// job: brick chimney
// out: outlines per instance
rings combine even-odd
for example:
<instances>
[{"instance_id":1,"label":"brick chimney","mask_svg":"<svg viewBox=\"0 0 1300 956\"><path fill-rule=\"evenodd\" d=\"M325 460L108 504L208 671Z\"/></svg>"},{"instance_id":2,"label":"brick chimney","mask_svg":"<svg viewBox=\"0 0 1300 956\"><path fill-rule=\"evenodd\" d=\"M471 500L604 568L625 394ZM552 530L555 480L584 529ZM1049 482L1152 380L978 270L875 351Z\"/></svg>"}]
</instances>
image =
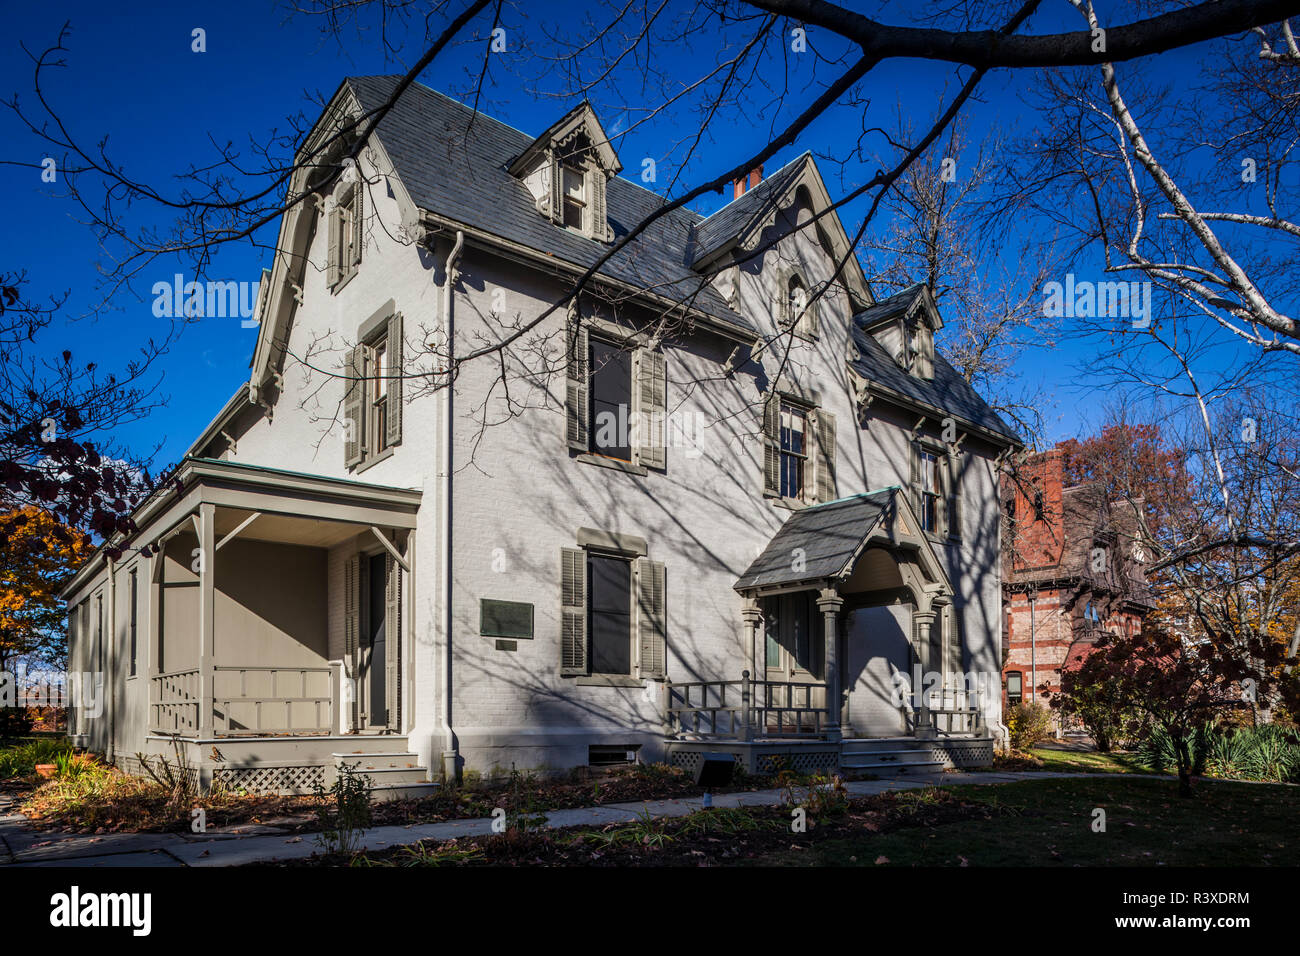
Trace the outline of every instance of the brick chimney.
<instances>
[{"instance_id":1,"label":"brick chimney","mask_svg":"<svg viewBox=\"0 0 1300 956\"><path fill-rule=\"evenodd\" d=\"M763 175L763 166L760 165L750 171L747 177L739 177L733 181L733 200L739 198L747 192L755 187L762 181Z\"/></svg>"}]
</instances>

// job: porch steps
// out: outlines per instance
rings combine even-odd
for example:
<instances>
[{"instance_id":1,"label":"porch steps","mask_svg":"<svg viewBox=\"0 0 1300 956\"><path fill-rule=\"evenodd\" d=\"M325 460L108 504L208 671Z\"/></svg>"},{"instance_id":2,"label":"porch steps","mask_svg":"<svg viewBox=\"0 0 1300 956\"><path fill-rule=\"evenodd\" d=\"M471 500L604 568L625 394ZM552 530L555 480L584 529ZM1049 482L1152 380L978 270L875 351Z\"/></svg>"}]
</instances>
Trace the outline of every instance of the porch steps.
<instances>
[{"instance_id":1,"label":"porch steps","mask_svg":"<svg viewBox=\"0 0 1300 956\"><path fill-rule=\"evenodd\" d=\"M904 739L880 739L862 740L844 739L841 745L840 765L842 769L881 773L936 772L944 770L945 761L935 759L932 747L926 742Z\"/></svg>"},{"instance_id":2,"label":"porch steps","mask_svg":"<svg viewBox=\"0 0 1300 956\"><path fill-rule=\"evenodd\" d=\"M425 797L437 792L440 785L428 781L427 769L422 766L418 755L410 752L379 752L375 753L336 753L332 755L336 768L345 765L368 777L371 782L371 799L377 802Z\"/></svg>"}]
</instances>

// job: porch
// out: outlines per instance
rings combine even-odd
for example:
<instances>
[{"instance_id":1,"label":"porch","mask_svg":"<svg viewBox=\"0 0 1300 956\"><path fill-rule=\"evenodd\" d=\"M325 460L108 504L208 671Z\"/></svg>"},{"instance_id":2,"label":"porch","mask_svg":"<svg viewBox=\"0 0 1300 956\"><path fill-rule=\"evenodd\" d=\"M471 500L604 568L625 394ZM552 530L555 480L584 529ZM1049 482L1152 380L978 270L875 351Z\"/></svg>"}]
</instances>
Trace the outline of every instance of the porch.
<instances>
[{"instance_id":1,"label":"porch","mask_svg":"<svg viewBox=\"0 0 1300 956\"><path fill-rule=\"evenodd\" d=\"M729 752L753 773L780 760L800 771L984 765L992 761L992 740L983 717L983 682L965 672L958 608L945 570L900 489L890 488L806 508L791 516L733 587L744 599L740 622L749 659L739 678L668 683L664 691L665 744L672 760L686 767L704 751Z\"/></svg>"},{"instance_id":2,"label":"porch","mask_svg":"<svg viewBox=\"0 0 1300 956\"><path fill-rule=\"evenodd\" d=\"M406 752L404 711L411 658L410 587L419 492L208 460L189 460L180 471L180 499L162 516L149 566L147 661L147 754L169 758L183 753L205 786L217 781L292 791L332 779L340 754L392 754L394 769L415 769L419 762Z\"/></svg>"}]
</instances>

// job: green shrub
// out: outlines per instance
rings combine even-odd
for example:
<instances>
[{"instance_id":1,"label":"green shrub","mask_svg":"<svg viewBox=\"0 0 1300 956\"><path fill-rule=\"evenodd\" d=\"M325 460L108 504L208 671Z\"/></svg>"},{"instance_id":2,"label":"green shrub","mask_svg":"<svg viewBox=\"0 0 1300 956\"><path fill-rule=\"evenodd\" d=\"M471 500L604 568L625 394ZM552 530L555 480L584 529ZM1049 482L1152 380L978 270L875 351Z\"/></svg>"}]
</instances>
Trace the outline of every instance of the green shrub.
<instances>
[{"instance_id":1,"label":"green shrub","mask_svg":"<svg viewBox=\"0 0 1300 956\"><path fill-rule=\"evenodd\" d=\"M1027 750L1052 735L1052 716L1050 710L1042 704L1029 702L1022 702L1009 709L1007 723L1012 749L1016 751Z\"/></svg>"},{"instance_id":2,"label":"green shrub","mask_svg":"<svg viewBox=\"0 0 1300 956\"><path fill-rule=\"evenodd\" d=\"M57 763L59 756L73 753L73 746L66 740L43 738L16 743L0 748L0 779L28 776L32 775L36 764Z\"/></svg>"},{"instance_id":3,"label":"green shrub","mask_svg":"<svg viewBox=\"0 0 1300 956\"><path fill-rule=\"evenodd\" d=\"M340 852L349 853L354 851L364 830L372 824L372 814L370 800L371 779L357 770L359 764L346 765L340 764L334 785L327 791L320 783L313 784L314 795L318 801L317 816L321 829L316 841L327 853Z\"/></svg>"}]
</instances>

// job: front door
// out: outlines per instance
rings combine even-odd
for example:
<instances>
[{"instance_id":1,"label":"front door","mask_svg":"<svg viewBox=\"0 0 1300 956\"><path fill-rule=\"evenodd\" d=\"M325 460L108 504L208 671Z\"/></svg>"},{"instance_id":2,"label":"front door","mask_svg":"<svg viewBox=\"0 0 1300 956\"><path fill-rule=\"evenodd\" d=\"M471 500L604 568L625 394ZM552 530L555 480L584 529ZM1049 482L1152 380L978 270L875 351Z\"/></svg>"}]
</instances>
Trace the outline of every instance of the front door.
<instances>
[{"instance_id":1,"label":"front door","mask_svg":"<svg viewBox=\"0 0 1300 956\"><path fill-rule=\"evenodd\" d=\"M765 677L768 682L805 684L822 682L825 677L825 641L822 617L817 611L814 592L804 591L770 597L764 600L766 651ZM811 692L777 687L769 687L766 700L760 695L759 702L773 708L790 707L825 707L824 688L815 688ZM792 720L798 719L802 730L813 730L807 715L781 714L775 710L769 714L769 725L778 722L788 726Z\"/></svg>"},{"instance_id":2,"label":"front door","mask_svg":"<svg viewBox=\"0 0 1300 956\"><path fill-rule=\"evenodd\" d=\"M387 669L389 665L387 606L388 580L388 557L384 553L366 557L366 609L363 642L360 651L361 663L358 683L361 696L362 726L371 729L387 727L389 713Z\"/></svg>"}]
</instances>

